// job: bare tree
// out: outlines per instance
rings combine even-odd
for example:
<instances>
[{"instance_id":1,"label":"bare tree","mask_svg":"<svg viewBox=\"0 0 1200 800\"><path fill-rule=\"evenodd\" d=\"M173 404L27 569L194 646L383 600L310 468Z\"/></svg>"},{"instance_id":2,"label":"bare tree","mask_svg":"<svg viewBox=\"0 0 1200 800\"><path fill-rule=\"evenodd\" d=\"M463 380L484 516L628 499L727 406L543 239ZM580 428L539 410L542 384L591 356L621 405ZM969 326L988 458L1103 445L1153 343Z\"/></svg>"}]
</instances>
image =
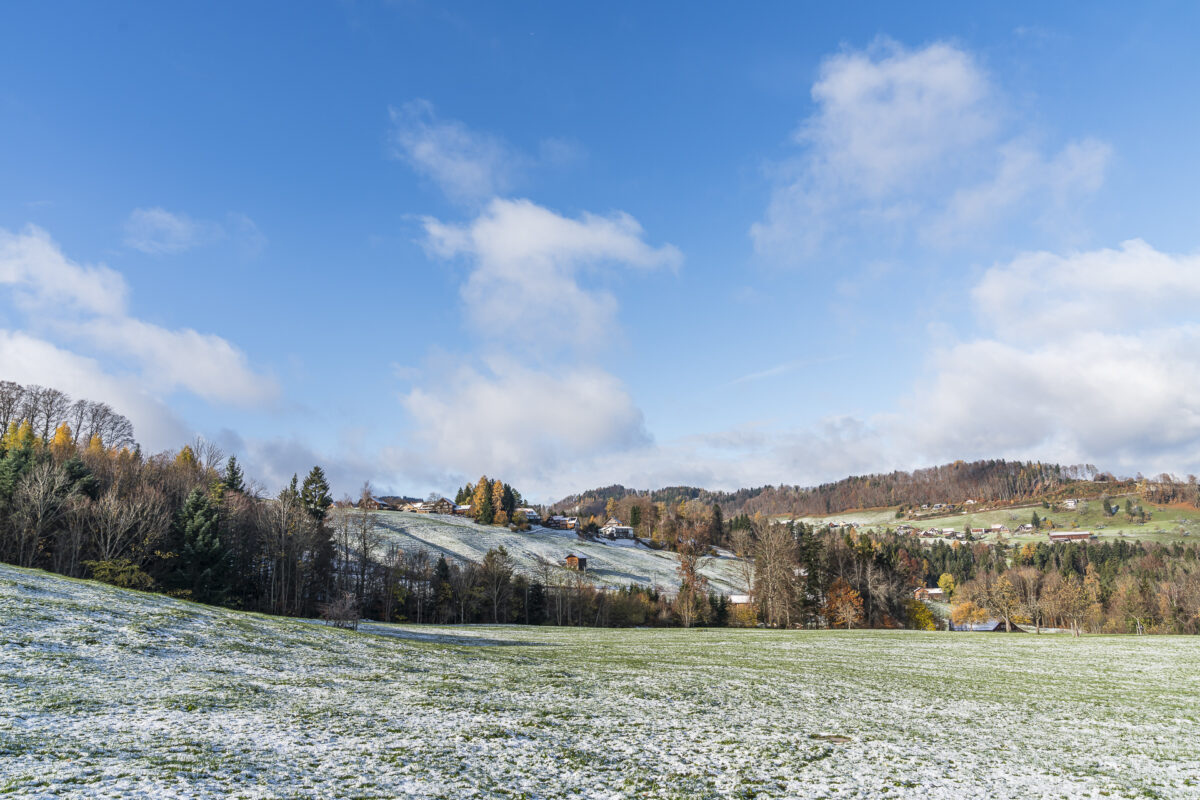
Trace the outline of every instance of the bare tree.
<instances>
[{"instance_id":1,"label":"bare tree","mask_svg":"<svg viewBox=\"0 0 1200 800\"><path fill-rule=\"evenodd\" d=\"M358 601L352 594L344 592L339 594L330 602L321 605L320 610L321 617L326 623L340 628L357 629L360 617Z\"/></svg>"},{"instance_id":2,"label":"bare tree","mask_svg":"<svg viewBox=\"0 0 1200 800\"><path fill-rule=\"evenodd\" d=\"M13 497L14 526L15 537L12 549L13 560L21 566L32 566L43 545L43 539L60 520L65 512L65 503L69 488L68 478L49 461L37 465L23 477L17 487Z\"/></svg>"},{"instance_id":3,"label":"bare tree","mask_svg":"<svg viewBox=\"0 0 1200 800\"><path fill-rule=\"evenodd\" d=\"M41 408L41 398L46 389L39 385L30 385L25 387L21 399L21 405L18 415L18 420L27 420L35 431L41 427L41 421L39 415Z\"/></svg>"},{"instance_id":4,"label":"bare tree","mask_svg":"<svg viewBox=\"0 0 1200 800\"><path fill-rule=\"evenodd\" d=\"M479 574L485 596L492 606L492 621L496 623L500 622L500 607L508 603L512 577L514 572L514 564L506 549L502 546L488 551L485 555Z\"/></svg>"},{"instance_id":5,"label":"bare tree","mask_svg":"<svg viewBox=\"0 0 1200 800\"><path fill-rule=\"evenodd\" d=\"M87 442L81 441L80 436L88 417L88 413L90 405L89 401L81 399L72 403L66 414L66 420L71 428L72 438L77 446L86 446Z\"/></svg>"},{"instance_id":6,"label":"bare tree","mask_svg":"<svg viewBox=\"0 0 1200 800\"><path fill-rule=\"evenodd\" d=\"M49 442L52 433L60 423L65 420L71 403L70 399L65 393L53 388L45 388L39 398L38 416L39 428L37 432L44 442Z\"/></svg>"},{"instance_id":7,"label":"bare tree","mask_svg":"<svg viewBox=\"0 0 1200 800\"><path fill-rule=\"evenodd\" d=\"M755 554L755 594L763 619L768 625L787 627L791 625L795 594L795 574L796 566L795 542L788 525L772 524L766 527L759 536Z\"/></svg>"},{"instance_id":8,"label":"bare tree","mask_svg":"<svg viewBox=\"0 0 1200 800\"><path fill-rule=\"evenodd\" d=\"M9 425L18 420L22 406L25 389L15 381L0 381L0 434L7 432Z\"/></svg>"},{"instance_id":9,"label":"bare tree","mask_svg":"<svg viewBox=\"0 0 1200 800\"><path fill-rule=\"evenodd\" d=\"M353 544L357 552L356 579L356 595L361 599L365 597L367 575L375 552L382 545L383 536L376 527L374 516L368 507L373 497L371 487L368 481L362 486L359 506L354 513L352 523L354 540Z\"/></svg>"}]
</instances>

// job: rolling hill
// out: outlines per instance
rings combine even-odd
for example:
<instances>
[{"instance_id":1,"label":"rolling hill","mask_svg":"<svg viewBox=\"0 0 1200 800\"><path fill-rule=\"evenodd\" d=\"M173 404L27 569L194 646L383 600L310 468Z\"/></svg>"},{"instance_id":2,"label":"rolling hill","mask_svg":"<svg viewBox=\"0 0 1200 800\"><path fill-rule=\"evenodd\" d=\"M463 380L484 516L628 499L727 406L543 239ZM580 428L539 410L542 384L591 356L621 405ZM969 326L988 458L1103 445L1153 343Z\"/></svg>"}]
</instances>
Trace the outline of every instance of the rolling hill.
<instances>
[{"instance_id":1,"label":"rolling hill","mask_svg":"<svg viewBox=\"0 0 1200 800\"><path fill-rule=\"evenodd\" d=\"M386 542L410 553L423 549L435 558L441 555L461 561L480 561L489 549L504 546L522 572L534 576L548 569L551 575L563 572L562 560L569 553L587 557L587 575L596 585L616 588L631 585L674 591L678 586L678 558L674 553L654 550L642 545L630 547L584 540L571 531L536 528L527 533L513 532L501 527L479 525L465 518L380 510L373 515L377 529L384 535ZM721 550L719 557L702 557L700 571L709 580L711 589L724 594L746 592L741 560Z\"/></svg>"}]
</instances>

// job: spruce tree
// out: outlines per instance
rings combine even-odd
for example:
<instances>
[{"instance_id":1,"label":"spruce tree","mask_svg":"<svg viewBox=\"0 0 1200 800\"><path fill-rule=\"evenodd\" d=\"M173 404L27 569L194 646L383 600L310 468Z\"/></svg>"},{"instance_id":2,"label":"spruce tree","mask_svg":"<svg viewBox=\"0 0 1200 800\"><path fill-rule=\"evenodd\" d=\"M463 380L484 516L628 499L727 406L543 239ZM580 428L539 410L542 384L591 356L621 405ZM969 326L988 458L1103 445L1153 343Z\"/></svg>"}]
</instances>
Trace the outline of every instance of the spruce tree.
<instances>
[{"instance_id":1,"label":"spruce tree","mask_svg":"<svg viewBox=\"0 0 1200 800\"><path fill-rule=\"evenodd\" d=\"M311 517L318 522L323 522L329 508L333 502L330 493L330 488L323 471L320 466L314 466L306 478L301 493L301 499L304 506Z\"/></svg>"},{"instance_id":2,"label":"spruce tree","mask_svg":"<svg viewBox=\"0 0 1200 800\"><path fill-rule=\"evenodd\" d=\"M189 591L194 600L207 603L220 603L225 599L229 574L229 560L227 551L220 541L218 508L208 495L197 488L192 490L179 513L177 521L182 541L176 584Z\"/></svg>"},{"instance_id":3,"label":"spruce tree","mask_svg":"<svg viewBox=\"0 0 1200 800\"><path fill-rule=\"evenodd\" d=\"M244 475L237 461L236 456L231 455L226 464L224 483L226 490L234 492L244 492L245 487L244 480Z\"/></svg>"}]
</instances>

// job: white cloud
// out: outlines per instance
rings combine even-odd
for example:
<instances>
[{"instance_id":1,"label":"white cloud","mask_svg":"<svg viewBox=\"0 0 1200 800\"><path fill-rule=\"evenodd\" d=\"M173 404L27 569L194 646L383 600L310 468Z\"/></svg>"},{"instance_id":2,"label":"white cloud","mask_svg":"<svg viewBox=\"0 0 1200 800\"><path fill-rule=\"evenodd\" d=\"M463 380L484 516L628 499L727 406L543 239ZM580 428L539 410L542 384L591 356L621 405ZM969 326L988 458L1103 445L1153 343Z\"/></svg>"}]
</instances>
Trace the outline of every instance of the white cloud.
<instances>
[{"instance_id":1,"label":"white cloud","mask_svg":"<svg viewBox=\"0 0 1200 800\"><path fill-rule=\"evenodd\" d=\"M194 248L233 239L246 256L255 256L265 245L265 238L254 222L244 214L233 212L227 213L225 223L195 219L183 213L171 212L159 207L134 209L125 223L125 245L151 255L177 254Z\"/></svg>"},{"instance_id":2,"label":"white cloud","mask_svg":"<svg viewBox=\"0 0 1200 800\"><path fill-rule=\"evenodd\" d=\"M941 41L913 51L883 39L865 51L847 51L826 60L811 93L817 109L792 136L804 150L797 159L772 169L778 181L764 219L750 228L758 252L780 258L805 258L842 239L868 234L903 241L915 230L924 243L947 246L974 240L981 232L1017 215L1030 215L1051 229L1065 222L1063 210L1100 187L1110 154L1107 146L1092 139L1069 143L1052 155L1046 154L1004 113L1001 94L979 63L963 49Z\"/></svg>"},{"instance_id":3,"label":"white cloud","mask_svg":"<svg viewBox=\"0 0 1200 800\"><path fill-rule=\"evenodd\" d=\"M402 400L417 430L413 440L429 467L464 476L476 476L481 473L512 476L529 484L544 484L579 459L638 446L648 441L643 419L624 386L615 377L595 368L569 369L551 373L532 370L510 362L494 363L486 372L467 367L451 371L438 385L412 389Z\"/></svg>"},{"instance_id":4,"label":"white cloud","mask_svg":"<svg viewBox=\"0 0 1200 800\"><path fill-rule=\"evenodd\" d=\"M405 161L418 173L436 183L445 194L455 201L473 201L487 198L507 191L523 158L497 137L473 131L458 121L439 119L429 101L415 100L391 110L393 154Z\"/></svg>"},{"instance_id":5,"label":"white cloud","mask_svg":"<svg viewBox=\"0 0 1200 800\"><path fill-rule=\"evenodd\" d=\"M1200 412L1194 399L1200 395L1200 327L1192 310L1200 299L1200 256L1165 254L1137 239L1119 247L1061 255L1044 252L1026 254L986 271L971 296L987 329L982 337L940 349L931 360L935 370L929 382L918 389L907 409L907 445L935 459L1004 456L1039 458L1067 463L1089 462L1126 472L1195 470L1200 464Z\"/></svg>"},{"instance_id":6,"label":"white cloud","mask_svg":"<svg viewBox=\"0 0 1200 800\"><path fill-rule=\"evenodd\" d=\"M136 437L149 452L178 447L191 438L191 431L161 400L147 392L141 379L136 375L112 375L96 360L63 349L52 343L23 332L0 329L0 364L5 378L19 383L52 386L74 397L107 403L133 423Z\"/></svg>"},{"instance_id":7,"label":"white cloud","mask_svg":"<svg viewBox=\"0 0 1200 800\"><path fill-rule=\"evenodd\" d=\"M179 253L205 243L221 236L219 226L194 220L185 214L169 212L159 207L134 209L125 225L125 242L128 246L146 253L155 255Z\"/></svg>"},{"instance_id":8,"label":"white cloud","mask_svg":"<svg viewBox=\"0 0 1200 800\"><path fill-rule=\"evenodd\" d=\"M610 338L617 306L616 300L607 290L582 288L579 277L583 271L623 266L646 269L680 264L683 257L671 244L655 247L645 243L641 226L631 216L619 212L606 217L586 213L573 220L525 200L493 199L477 218L464 226L426 219L427 246L434 253L445 258L466 257L473 268L461 292L472 321L480 331L495 340L543 344L553 341L567 341L580 345Z\"/></svg>"},{"instance_id":9,"label":"white cloud","mask_svg":"<svg viewBox=\"0 0 1200 800\"><path fill-rule=\"evenodd\" d=\"M121 314L125 308L127 289L123 276L103 265L81 265L67 258L44 230L30 224L20 235L0 228L0 286L10 286L24 304L101 314Z\"/></svg>"},{"instance_id":10,"label":"white cloud","mask_svg":"<svg viewBox=\"0 0 1200 800\"><path fill-rule=\"evenodd\" d=\"M164 393L182 390L213 401L246 405L261 405L274 399L279 391L273 379L254 372L244 354L224 338L187 329L172 330L131 317L125 311L126 284L120 275L104 266L81 266L67 258L45 231L32 227L17 235L0 229L0 285L12 286L27 311L30 325L59 334L87 353L104 354L107 364L116 364L136 375L139 385ZM35 340L56 350L55 362L61 362L66 351L41 339L16 339L24 344L26 352ZM86 359L91 374L97 374L99 361ZM52 379L43 381L67 391ZM23 335L18 331L6 331L10 337Z\"/></svg>"},{"instance_id":11,"label":"white cloud","mask_svg":"<svg viewBox=\"0 0 1200 800\"><path fill-rule=\"evenodd\" d=\"M97 318L69 326L78 336L101 350L131 359L137 363L146 383L163 392L182 390L211 401L244 406L256 406L271 402L279 394L275 382L260 375L251 368L245 354L224 338L211 334L203 334L191 329L168 329L141 320L125 318Z\"/></svg>"}]
</instances>

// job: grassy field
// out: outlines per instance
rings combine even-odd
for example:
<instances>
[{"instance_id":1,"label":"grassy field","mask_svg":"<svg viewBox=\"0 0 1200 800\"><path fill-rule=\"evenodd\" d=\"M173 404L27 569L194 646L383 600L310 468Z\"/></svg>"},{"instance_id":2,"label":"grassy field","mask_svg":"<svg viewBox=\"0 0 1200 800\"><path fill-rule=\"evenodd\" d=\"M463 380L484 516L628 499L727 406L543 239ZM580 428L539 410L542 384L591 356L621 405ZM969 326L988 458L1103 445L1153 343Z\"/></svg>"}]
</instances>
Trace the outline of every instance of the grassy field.
<instances>
[{"instance_id":1,"label":"grassy field","mask_svg":"<svg viewBox=\"0 0 1200 800\"><path fill-rule=\"evenodd\" d=\"M1084 637L896 632L783 632L756 630L615 630L485 627L459 629L371 625L359 632L226 611L0 566L0 795L16 797L475 798L977 798L1200 797L1200 639L1180 637Z\"/></svg>"},{"instance_id":2,"label":"grassy field","mask_svg":"<svg viewBox=\"0 0 1200 800\"><path fill-rule=\"evenodd\" d=\"M962 514L958 513L935 517L923 517L917 520L896 519L895 508L845 512L825 517L804 517L803 521L814 524L833 522L855 522L861 526L883 528L906 524L922 529L929 527L952 528L962 531L965 527L990 528L994 523L1008 526L1014 532L1005 537L1008 542L1049 541L1045 532L1015 534L1016 527L1029 521L1035 511L1041 519L1050 519L1059 530L1091 530L1097 534L1100 541L1124 539L1163 543L1200 541L1200 509L1188 506L1159 506L1145 504L1146 510L1154 516L1144 524L1129 521L1123 511L1112 517L1105 517L1098 502L1089 501L1085 508L1073 510L1046 509L1039 505ZM1125 496L1112 499L1124 508ZM992 541L996 536L988 535L985 540Z\"/></svg>"}]
</instances>

